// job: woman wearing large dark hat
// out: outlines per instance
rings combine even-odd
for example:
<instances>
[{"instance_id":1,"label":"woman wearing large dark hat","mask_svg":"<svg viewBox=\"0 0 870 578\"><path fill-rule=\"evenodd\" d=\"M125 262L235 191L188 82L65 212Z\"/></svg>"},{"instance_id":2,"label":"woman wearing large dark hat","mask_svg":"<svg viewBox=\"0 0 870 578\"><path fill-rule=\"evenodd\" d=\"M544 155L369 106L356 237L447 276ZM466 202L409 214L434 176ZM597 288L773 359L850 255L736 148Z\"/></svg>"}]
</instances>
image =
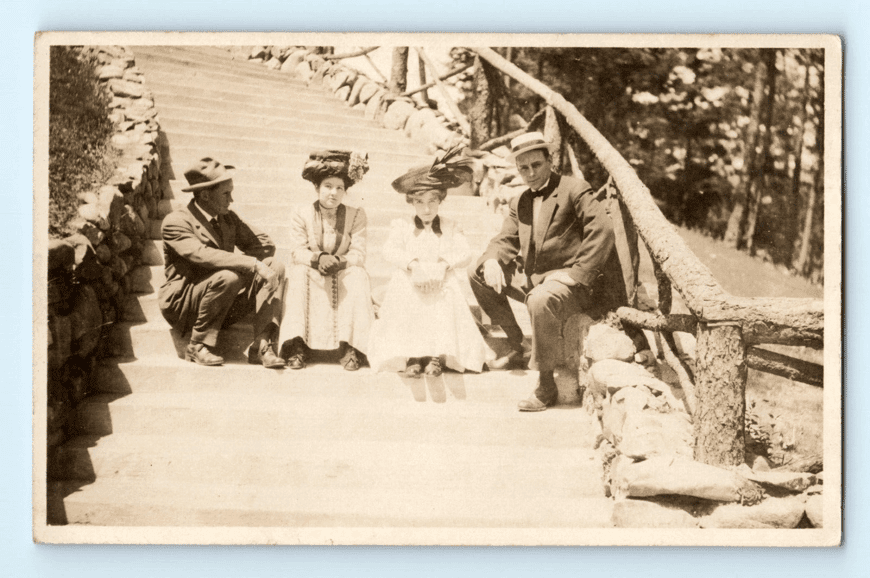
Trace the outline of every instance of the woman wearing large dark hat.
<instances>
[{"instance_id":1,"label":"woman wearing large dark hat","mask_svg":"<svg viewBox=\"0 0 870 578\"><path fill-rule=\"evenodd\" d=\"M361 180L368 168L367 155L342 151L312 152L303 167L302 176L314 185L317 200L294 213L290 221L292 262L288 270L289 287L285 314L280 333L281 353L293 370L305 367L311 350L341 350L341 365L352 372L364 364L370 329L374 319L369 279L365 269L367 219L364 209L343 204L347 189Z\"/></svg>"},{"instance_id":2,"label":"woman wearing large dark hat","mask_svg":"<svg viewBox=\"0 0 870 578\"><path fill-rule=\"evenodd\" d=\"M472 176L471 162L461 157L461 147L446 152L429 165L412 169L392 183L393 188L400 193L413 208L413 218L393 220L388 239L383 249L385 259L396 267L379 310L379 317L373 328L368 354L372 368L377 371L403 371L406 377L439 376L444 367L457 371L481 371L486 360L495 357L484 342L466 302L459 279L471 259L470 248L459 224L438 214L440 206L447 195L447 190L470 180Z\"/></svg>"}]
</instances>

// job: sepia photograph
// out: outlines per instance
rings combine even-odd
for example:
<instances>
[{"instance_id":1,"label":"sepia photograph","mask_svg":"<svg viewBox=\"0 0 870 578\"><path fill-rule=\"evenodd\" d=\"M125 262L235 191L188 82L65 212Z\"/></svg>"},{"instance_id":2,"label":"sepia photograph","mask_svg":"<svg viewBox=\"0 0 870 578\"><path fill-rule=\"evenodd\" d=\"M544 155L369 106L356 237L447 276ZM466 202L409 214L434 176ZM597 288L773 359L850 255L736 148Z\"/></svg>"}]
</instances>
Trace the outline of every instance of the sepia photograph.
<instances>
[{"instance_id":1,"label":"sepia photograph","mask_svg":"<svg viewBox=\"0 0 870 578\"><path fill-rule=\"evenodd\" d=\"M648 35L41 32L34 49L33 530L36 541L50 543L448 545L621 545L838 546L842 538L842 61L842 44L834 35Z\"/></svg>"}]
</instances>

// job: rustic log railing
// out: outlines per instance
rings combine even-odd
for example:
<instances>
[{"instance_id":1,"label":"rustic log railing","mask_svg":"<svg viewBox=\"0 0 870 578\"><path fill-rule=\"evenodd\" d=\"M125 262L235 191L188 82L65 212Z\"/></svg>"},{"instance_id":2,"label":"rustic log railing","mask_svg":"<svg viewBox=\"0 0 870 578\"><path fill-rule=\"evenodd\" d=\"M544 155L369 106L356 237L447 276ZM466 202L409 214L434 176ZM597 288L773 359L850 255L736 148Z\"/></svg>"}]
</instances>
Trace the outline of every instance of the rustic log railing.
<instances>
[{"instance_id":1,"label":"rustic log railing","mask_svg":"<svg viewBox=\"0 0 870 578\"><path fill-rule=\"evenodd\" d=\"M752 346L763 344L781 344L823 348L823 302L811 299L740 298L728 294L682 240L657 207L648 189L640 180L632 167L607 140L576 108L563 97L517 67L490 48L471 48L479 57L541 97L589 147L613 180L632 224L649 251L655 266L659 297L659 313L651 314L624 307L617 312L625 323L663 333L662 350L666 362L673 367L683 385L689 410L693 413L696 445L695 460L716 465L740 465L744 460L745 381L748 367L817 385L822 385L822 367ZM671 336L674 331L693 332L697 337L694 379L674 351ZM682 296L691 316L670 314L672 286ZM557 145L572 152L565 135L560 135ZM558 128L559 123L545 123Z\"/></svg>"},{"instance_id":2,"label":"rustic log railing","mask_svg":"<svg viewBox=\"0 0 870 578\"><path fill-rule=\"evenodd\" d=\"M693 416L696 460L713 465L736 466L744 462L745 385L748 367L821 387L823 367L755 346L769 343L822 349L824 342L824 320L823 301L811 299L761 298L736 297L726 292L667 221L630 164L586 118L562 96L528 74L490 48L471 47L476 56L474 83L487 83L483 62L540 96L547 105L528 125L543 122L543 132L554 145L554 166L560 170L581 174L571 143L575 135L584 141L609 174L622 210L627 211L630 237L639 236L652 258L658 291L658 311L652 313L622 306L616 313L624 323L657 333L663 360L673 368L685 392L687 409ZM438 86L461 127L478 150L491 150L527 130L523 129L499 136L487 135L493 96L485 85L475 86L474 93L480 101L472 103L470 120L464 117L440 80L464 70L467 66L441 76L422 49L416 50L435 80L424 87ZM689 368L677 354L673 332L692 333L697 338L694 368ZM680 294L691 315L671 314L672 287Z\"/></svg>"}]
</instances>

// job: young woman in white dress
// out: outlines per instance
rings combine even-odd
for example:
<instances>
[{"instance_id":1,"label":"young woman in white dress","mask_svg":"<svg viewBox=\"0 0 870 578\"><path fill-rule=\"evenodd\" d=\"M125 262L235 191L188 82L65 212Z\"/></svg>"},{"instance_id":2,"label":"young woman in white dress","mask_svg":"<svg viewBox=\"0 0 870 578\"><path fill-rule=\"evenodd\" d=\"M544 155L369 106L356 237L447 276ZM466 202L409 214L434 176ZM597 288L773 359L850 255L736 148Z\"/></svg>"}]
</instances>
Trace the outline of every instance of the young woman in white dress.
<instances>
[{"instance_id":1,"label":"young woman in white dress","mask_svg":"<svg viewBox=\"0 0 870 578\"><path fill-rule=\"evenodd\" d=\"M312 152L303 169L302 176L314 185L318 197L315 202L294 212L290 218L292 263L288 269L288 289L285 301L285 313L280 330L281 353L290 369L302 369L307 363L310 350L341 350L341 363L345 370L354 371L365 364L365 354L374 317L369 278L365 270L367 217L364 210L342 204L348 188L359 181L368 169L367 156L343 151Z\"/></svg>"},{"instance_id":2,"label":"young woman in white dress","mask_svg":"<svg viewBox=\"0 0 870 578\"><path fill-rule=\"evenodd\" d=\"M403 371L407 377L440 376L445 366L453 371L482 371L486 361L495 356L485 343L470 311L459 282L471 260L470 248L459 224L438 214L440 206L447 194L446 190L469 180L472 175L470 161L459 158L460 148L446 153L432 165L413 169L392 183L393 189L403 194L414 209L414 217L393 221L388 239L383 249L384 258L396 267L389 283L373 329L367 355L374 371Z\"/></svg>"}]
</instances>

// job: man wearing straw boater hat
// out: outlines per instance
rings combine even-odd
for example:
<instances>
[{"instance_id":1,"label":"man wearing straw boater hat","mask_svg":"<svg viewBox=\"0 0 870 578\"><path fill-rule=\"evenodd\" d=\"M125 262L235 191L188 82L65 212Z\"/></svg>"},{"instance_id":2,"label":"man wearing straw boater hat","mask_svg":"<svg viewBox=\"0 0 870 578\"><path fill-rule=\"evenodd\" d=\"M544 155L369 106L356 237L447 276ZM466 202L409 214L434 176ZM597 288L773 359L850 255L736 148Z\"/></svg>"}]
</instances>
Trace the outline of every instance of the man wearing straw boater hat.
<instances>
[{"instance_id":1,"label":"man wearing straw boater hat","mask_svg":"<svg viewBox=\"0 0 870 578\"><path fill-rule=\"evenodd\" d=\"M556 403L558 393L553 371L559 361L562 323L575 313L597 314L621 304L617 292L607 290L611 279L621 280L621 271L614 245L614 234L610 218L586 181L568 176L562 176L552 171L549 144L540 132L531 132L512 139L509 160L515 161L521 178L529 188L511 201L509 213L499 234L492 239L471 276L471 286L480 305L494 323L505 331L510 349L509 353L489 364L491 370L524 367L523 334L509 305L508 296L524 301L529 311L532 327L532 361L539 371L537 387L532 396L519 403L519 411L542 411ZM526 275L517 275L518 260Z\"/></svg>"},{"instance_id":2,"label":"man wearing straw boater hat","mask_svg":"<svg viewBox=\"0 0 870 578\"><path fill-rule=\"evenodd\" d=\"M232 200L234 168L206 156L184 173L189 186L181 190L193 193L193 198L187 206L166 216L162 226L165 260L165 281L158 293L160 308L166 320L182 334L190 333L190 340L185 352L185 359L206 366L223 365L224 359L215 353L219 331L253 312L254 341L248 351L248 362L271 368L281 368L286 365L274 350L282 308L284 266L274 259L276 248L270 238L244 222L229 206ZM233 251L240 248L241 254Z\"/></svg>"}]
</instances>

